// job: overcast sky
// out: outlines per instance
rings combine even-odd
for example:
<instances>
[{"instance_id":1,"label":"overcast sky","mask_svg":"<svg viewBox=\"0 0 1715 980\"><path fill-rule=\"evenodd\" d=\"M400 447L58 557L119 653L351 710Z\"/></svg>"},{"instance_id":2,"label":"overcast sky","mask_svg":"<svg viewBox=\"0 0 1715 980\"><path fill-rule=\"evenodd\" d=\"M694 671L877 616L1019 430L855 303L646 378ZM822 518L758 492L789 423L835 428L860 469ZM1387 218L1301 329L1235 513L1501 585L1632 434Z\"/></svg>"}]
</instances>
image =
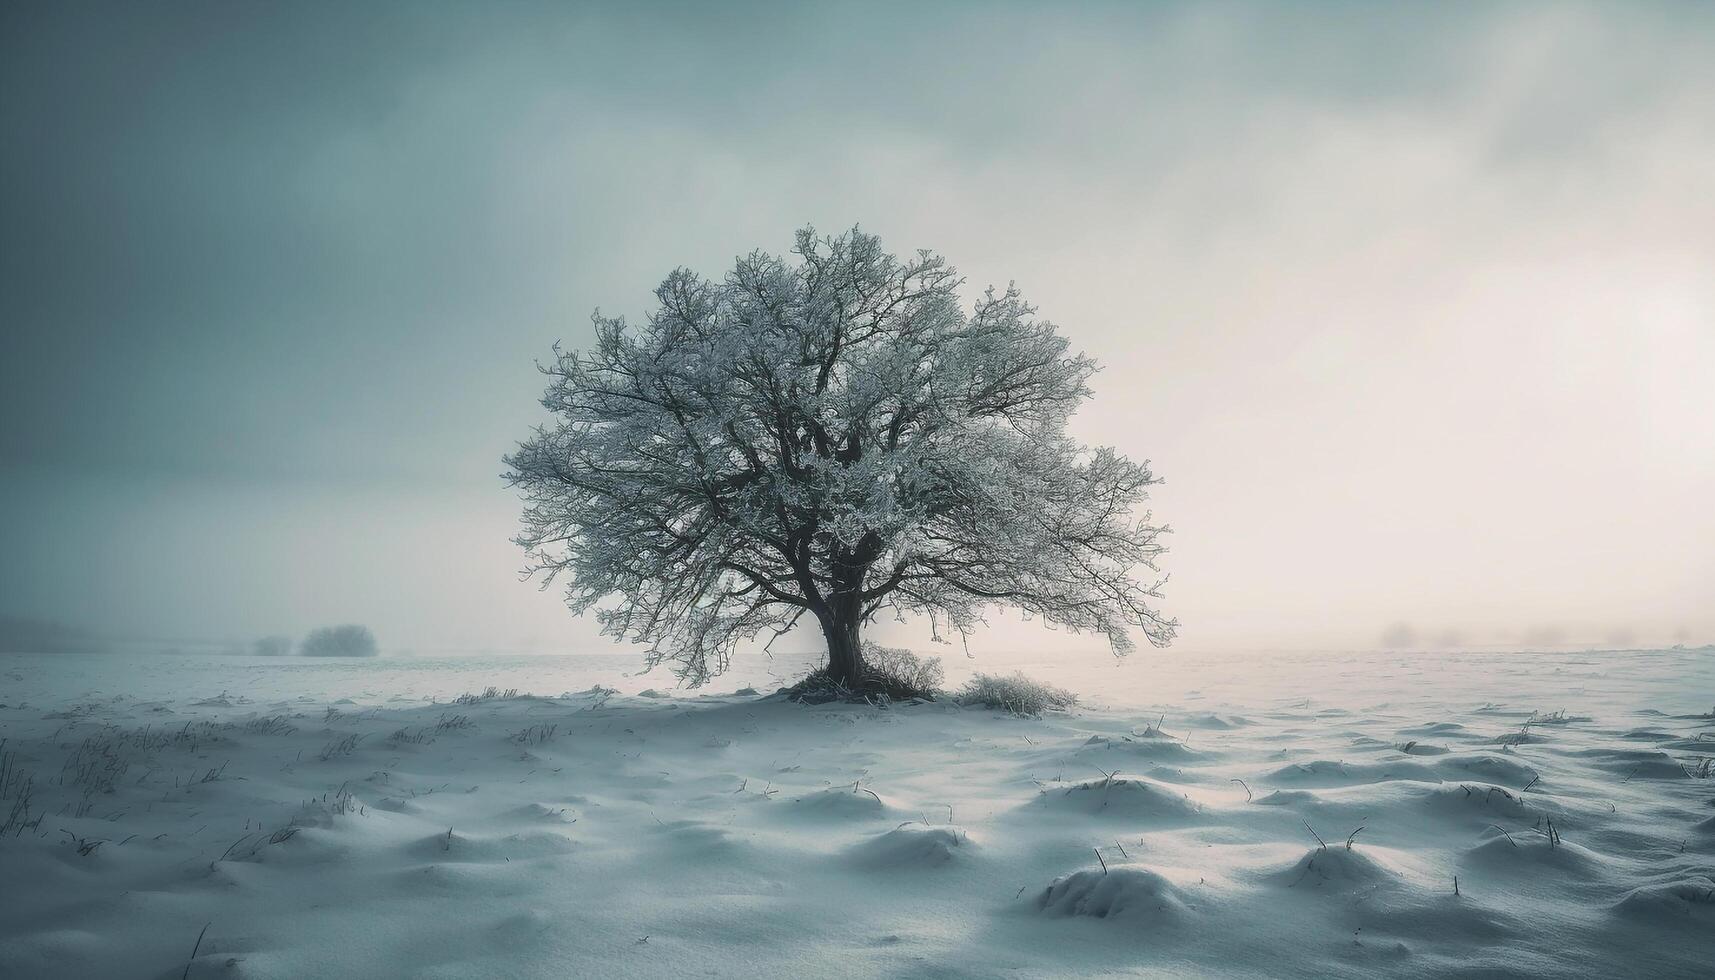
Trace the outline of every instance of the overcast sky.
<instances>
[{"instance_id":1,"label":"overcast sky","mask_svg":"<svg viewBox=\"0 0 1715 980\"><path fill-rule=\"evenodd\" d=\"M1715 627L1715 4L869 5L276 4L5 3L0 25L0 613L60 621L114 636L242 640L347 620L368 622L390 649L607 649L550 594L517 581L516 500L499 482L500 457L541 415L533 358L589 340L589 311L643 314L655 283L678 264L715 274L754 246L783 252L804 223L832 232L860 223L897 250L937 249L980 286L1011 280L1105 369L1075 429L1158 468L1157 516L1174 526L1167 600L1187 650L1478 644L1710 642ZM1065 642L1007 619L979 640L998 650Z\"/></svg>"}]
</instances>

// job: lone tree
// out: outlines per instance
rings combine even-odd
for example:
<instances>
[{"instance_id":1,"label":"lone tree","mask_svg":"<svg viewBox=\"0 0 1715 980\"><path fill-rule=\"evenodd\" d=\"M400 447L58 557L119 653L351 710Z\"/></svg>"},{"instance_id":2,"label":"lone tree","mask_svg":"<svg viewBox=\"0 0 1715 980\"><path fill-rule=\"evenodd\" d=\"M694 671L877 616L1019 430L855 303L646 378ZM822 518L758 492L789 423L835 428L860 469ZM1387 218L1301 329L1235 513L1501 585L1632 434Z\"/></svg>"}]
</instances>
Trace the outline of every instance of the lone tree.
<instances>
[{"instance_id":1,"label":"lone tree","mask_svg":"<svg viewBox=\"0 0 1715 980\"><path fill-rule=\"evenodd\" d=\"M1178 624L1156 612L1161 528L1137 510L1155 479L1148 467L1106 448L1084 448L1065 434L1067 420L1088 394L1095 361L1078 353L1013 289L986 292L967 314L956 295L962 281L942 258L925 251L901 260L859 230L826 239L807 229L797 232L794 262L753 251L719 282L677 269L655 290L659 306L642 326L595 314L595 346L584 354L555 347L542 404L555 416L506 456L506 479L525 499L520 543L531 557L526 574L568 575L567 604L578 614L595 607L605 633L648 645L647 665L666 663L693 686L723 671L739 642L783 634L810 613L826 637L830 678L861 688L866 680L861 627L882 611L927 617L936 636L968 633L990 606L1011 606L1071 630L1104 633L1117 655L1132 649L1134 628L1156 647L1169 644Z\"/></svg>"}]
</instances>

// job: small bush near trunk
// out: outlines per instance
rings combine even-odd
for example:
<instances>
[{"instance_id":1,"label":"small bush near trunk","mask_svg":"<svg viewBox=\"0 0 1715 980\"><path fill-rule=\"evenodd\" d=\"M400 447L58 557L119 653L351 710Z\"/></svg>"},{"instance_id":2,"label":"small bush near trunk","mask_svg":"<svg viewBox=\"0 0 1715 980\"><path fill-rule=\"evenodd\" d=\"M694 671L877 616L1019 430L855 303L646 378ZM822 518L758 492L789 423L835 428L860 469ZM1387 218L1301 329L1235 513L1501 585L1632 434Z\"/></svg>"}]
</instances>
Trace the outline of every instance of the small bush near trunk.
<instances>
[{"instance_id":1,"label":"small bush near trunk","mask_svg":"<svg viewBox=\"0 0 1715 980\"><path fill-rule=\"evenodd\" d=\"M794 700L810 703L822 703L839 700L861 701L882 699L892 701L920 699L933 701L939 693L944 674L939 657L922 658L906 650L865 644L864 655L864 682L853 688L833 678L825 667L813 672L791 688L789 696Z\"/></svg>"}]
</instances>

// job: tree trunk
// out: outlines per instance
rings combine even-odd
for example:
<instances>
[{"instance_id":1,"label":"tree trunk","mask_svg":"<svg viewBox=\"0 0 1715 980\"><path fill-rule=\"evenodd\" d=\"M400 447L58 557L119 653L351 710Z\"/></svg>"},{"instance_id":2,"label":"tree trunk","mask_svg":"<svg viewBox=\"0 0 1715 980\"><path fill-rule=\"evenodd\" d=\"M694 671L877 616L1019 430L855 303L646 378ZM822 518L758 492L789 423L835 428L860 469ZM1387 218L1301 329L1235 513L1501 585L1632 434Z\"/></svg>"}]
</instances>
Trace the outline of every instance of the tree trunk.
<instances>
[{"instance_id":1,"label":"tree trunk","mask_svg":"<svg viewBox=\"0 0 1715 980\"><path fill-rule=\"evenodd\" d=\"M835 611L821 618L821 623L828 647L828 669L830 678L853 688L858 687L865 671L861 647L859 616L852 612Z\"/></svg>"}]
</instances>

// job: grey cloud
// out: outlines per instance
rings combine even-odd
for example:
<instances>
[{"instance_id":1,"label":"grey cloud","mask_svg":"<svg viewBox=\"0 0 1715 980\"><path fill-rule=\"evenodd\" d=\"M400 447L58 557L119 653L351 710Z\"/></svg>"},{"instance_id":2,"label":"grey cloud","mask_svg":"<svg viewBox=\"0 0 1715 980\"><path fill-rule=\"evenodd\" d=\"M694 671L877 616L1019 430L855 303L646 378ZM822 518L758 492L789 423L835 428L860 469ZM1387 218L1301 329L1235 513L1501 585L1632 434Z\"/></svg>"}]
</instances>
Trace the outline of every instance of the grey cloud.
<instances>
[{"instance_id":1,"label":"grey cloud","mask_svg":"<svg viewBox=\"0 0 1715 980\"><path fill-rule=\"evenodd\" d=\"M1715 10L1697 5L852 4L11 4L0 10L0 515L7 603L109 627L246 636L357 617L402 642L434 646L439 636L585 639L546 598L511 581L510 503L497 487L498 456L538 414L532 357L585 339L590 308L639 312L662 273L681 263L712 273L752 246L781 250L794 226L863 223L896 249L935 246L981 283L1017 277L1046 313L1109 365L1083 429L1161 464L1163 515L1181 528L1171 566L1188 641L1368 642L1391 617L1494 628L1506 610L1415 610L1399 593L1435 591L1443 605L1479 604L1496 580L1464 586L1452 555L1410 556L1447 535L1440 509L1476 514L1457 539L1485 576L1515 546L1555 581L1516 586L1517 622L1566 621L1584 596L1593 619L1643 624L1689 616L1696 578L1715 574L1709 559L1673 549L1651 509L1695 536L1711 532L1692 504L1714 479L1706 467L1669 465L1705 446L1691 370L1713 355L1676 334L1709 296L1690 271L1715 260L1709 177L1697 173L1715 143ZM1619 600L1565 571L1545 522L1614 506L1636 516L1621 563L1638 587ZM1511 442L1534 433L1529 452L1560 460L1564 419L1656 490L1590 483L1544 508ZM326 593L300 586L306 543L355 555ZM1609 344L1651 302L1663 318L1656 349ZM1596 308L1606 317L1542 342L1520 323ZM443 537L446 566L389 577L378 550L432 557ZM1606 306L1576 261L1597 264L1628 302ZM165 575L111 541L176 550ZM1620 376L1598 386L1572 356L1587 346ZM1502 286L1534 260L1547 265L1518 302ZM496 583L486 612L444 611ZM388 498L407 499L414 523L382 518ZM1377 514L1367 495L1393 495L1406 517ZM1636 417L1589 409L1602 396ZM336 592L384 609L347 608Z\"/></svg>"}]
</instances>

